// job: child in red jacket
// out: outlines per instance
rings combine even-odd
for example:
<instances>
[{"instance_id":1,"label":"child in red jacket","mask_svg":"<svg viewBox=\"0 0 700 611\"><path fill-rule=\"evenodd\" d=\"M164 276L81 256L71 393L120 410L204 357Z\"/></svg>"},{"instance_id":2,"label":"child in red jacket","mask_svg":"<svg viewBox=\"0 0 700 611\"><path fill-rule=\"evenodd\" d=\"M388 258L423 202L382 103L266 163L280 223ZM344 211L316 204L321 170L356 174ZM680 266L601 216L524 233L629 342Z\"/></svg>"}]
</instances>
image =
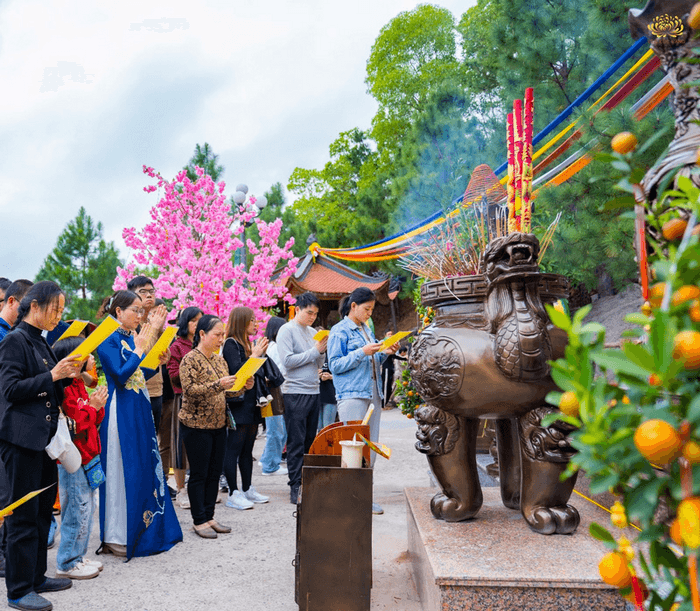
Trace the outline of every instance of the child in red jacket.
<instances>
[{"instance_id":1,"label":"child in red jacket","mask_svg":"<svg viewBox=\"0 0 700 611\"><path fill-rule=\"evenodd\" d=\"M82 376L73 379L70 385L65 388L62 410L75 434L73 441L81 454L82 466L74 473L70 473L59 463L59 489L61 508L61 538L57 555L57 567L56 576L74 579L88 579L98 576L103 563L85 558L87 552L94 511L96 504L95 492L105 477L100 464L100 440L98 428L104 416L104 408L108 394L106 386L99 387L89 397ZM53 346L53 350L59 360L65 357L81 344L82 338L71 337L58 341ZM82 371L90 371L94 366L94 358L90 354Z\"/></svg>"}]
</instances>

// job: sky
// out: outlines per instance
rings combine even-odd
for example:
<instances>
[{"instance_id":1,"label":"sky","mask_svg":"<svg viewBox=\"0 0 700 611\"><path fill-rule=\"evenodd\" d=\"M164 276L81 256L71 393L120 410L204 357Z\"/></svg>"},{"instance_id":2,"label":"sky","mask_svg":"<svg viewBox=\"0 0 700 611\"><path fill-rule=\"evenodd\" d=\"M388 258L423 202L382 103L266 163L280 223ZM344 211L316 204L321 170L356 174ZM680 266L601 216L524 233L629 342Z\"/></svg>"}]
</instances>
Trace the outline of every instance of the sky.
<instances>
[{"instance_id":1,"label":"sky","mask_svg":"<svg viewBox=\"0 0 700 611\"><path fill-rule=\"evenodd\" d=\"M170 179L188 162L197 144L209 143L225 169L226 194L233 194L236 184L247 183L250 193L260 195L278 181L285 186L294 167L321 168L328 160L328 146L343 130L369 128L377 106L364 84L366 63L380 30L396 15L419 5L411 0L246 0L210 1L0 0L0 277L33 279L66 225L83 205L90 216L104 225L104 237L116 245L123 260L130 256L121 236L124 227L142 228L149 220L148 209L157 203L157 194L146 194L142 189L150 182L141 170L144 163ZM436 2L460 18L474 0Z\"/></svg>"}]
</instances>

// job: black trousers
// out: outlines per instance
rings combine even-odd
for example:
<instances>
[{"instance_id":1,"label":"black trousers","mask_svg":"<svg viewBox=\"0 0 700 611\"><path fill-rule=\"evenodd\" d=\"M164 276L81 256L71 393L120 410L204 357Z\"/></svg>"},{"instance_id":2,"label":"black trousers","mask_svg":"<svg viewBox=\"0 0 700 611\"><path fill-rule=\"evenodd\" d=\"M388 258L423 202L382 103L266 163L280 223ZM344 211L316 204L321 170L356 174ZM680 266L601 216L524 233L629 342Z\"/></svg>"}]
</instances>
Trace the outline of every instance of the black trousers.
<instances>
[{"instance_id":1,"label":"black trousers","mask_svg":"<svg viewBox=\"0 0 700 611\"><path fill-rule=\"evenodd\" d=\"M320 395L290 394L283 394L284 404L284 418L287 431L287 465L289 476L289 486L298 487L301 483L301 478L304 454L308 452L314 440L316 434L320 409Z\"/></svg>"},{"instance_id":2,"label":"black trousers","mask_svg":"<svg viewBox=\"0 0 700 611\"><path fill-rule=\"evenodd\" d=\"M242 491L246 491L251 487L253 464L253 450L258 428L258 424L237 424L236 429L227 429L226 453L224 464L224 474L228 483L229 494L238 489L237 480L237 472L240 468L241 476Z\"/></svg>"},{"instance_id":3,"label":"black trousers","mask_svg":"<svg viewBox=\"0 0 700 611\"><path fill-rule=\"evenodd\" d=\"M53 507L56 496L56 488L52 487L14 510L13 514L5 519L6 537L6 578L7 594L9 599L18 599L33 591L45 581L47 565L47 545ZM24 449L7 442L0 440L0 460L4 468L8 488L3 497L16 501L29 492L57 483L57 467L55 461L50 458L45 451L35 451Z\"/></svg>"},{"instance_id":4,"label":"black trousers","mask_svg":"<svg viewBox=\"0 0 700 611\"><path fill-rule=\"evenodd\" d=\"M162 413L163 407L163 400L162 395L158 397L151 397L150 400L156 433L159 431Z\"/></svg>"},{"instance_id":5,"label":"black trousers","mask_svg":"<svg viewBox=\"0 0 700 611\"><path fill-rule=\"evenodd\" d=\"M219 488L219 478L224 460L226 429L201 429L191 428L181 424L180 432L184 443L189 461L190 475L187 488L189 497L191 514L195 525L201 525L213 519L216 501Z\"/></svg>"}]
</instances>

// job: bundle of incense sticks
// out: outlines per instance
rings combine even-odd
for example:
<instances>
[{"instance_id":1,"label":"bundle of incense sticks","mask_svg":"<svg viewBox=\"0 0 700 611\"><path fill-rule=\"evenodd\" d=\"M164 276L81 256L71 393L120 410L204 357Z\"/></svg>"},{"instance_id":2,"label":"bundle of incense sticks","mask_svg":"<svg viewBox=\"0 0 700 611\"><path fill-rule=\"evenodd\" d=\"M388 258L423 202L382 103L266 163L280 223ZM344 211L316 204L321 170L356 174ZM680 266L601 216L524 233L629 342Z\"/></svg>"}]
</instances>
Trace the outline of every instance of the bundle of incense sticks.
<instances>
[{"instance_id":1,"label":"bundle of incense sticks","mask_svg":"<svg viewBox=\"0 0 700 611\"><path fill-rule=\"evenodd\" d=\"M534 93L532 88L527 88L525 94L525 105L519 98L513 102L513 112L507 115L508 174L507 190L508 196L508 232L520 231L525 232L531 232L532 161L533 116L534 108Z\"/></svg>"}]
</instances>

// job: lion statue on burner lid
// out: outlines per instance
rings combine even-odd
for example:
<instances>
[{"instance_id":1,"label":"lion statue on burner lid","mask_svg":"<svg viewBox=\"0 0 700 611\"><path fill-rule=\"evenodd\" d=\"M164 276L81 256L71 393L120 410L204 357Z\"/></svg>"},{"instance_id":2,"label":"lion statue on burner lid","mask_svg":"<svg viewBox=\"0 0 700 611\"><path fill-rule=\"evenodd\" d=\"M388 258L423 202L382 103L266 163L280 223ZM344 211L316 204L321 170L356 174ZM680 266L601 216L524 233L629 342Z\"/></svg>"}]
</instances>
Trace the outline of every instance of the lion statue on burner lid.
<instances>
[{"instance_id":1,"label":"lion statue on burner lid","mask_svg":"<svg viewBox=\"0 0 700 611\"><path fill-rule=\"evenodd\" d=\"M481 274L426 282L422 288L422 301L435 309L435 320L419 335L408 358L412 379L425 404L416 410L418 450L424 453L442 489L430 502L434 517L454 522L475 518L483 502L476 461L476 442L481 418L495 419L502 501L506 507L520 510L529 527L541 534L573 534L581 520L577 510L568 504L577 476L559 481L574 451L567 440L572 428L559 420L543 428L541 418L557 409L545 403L546 394L558 389L551 377L549 361L564 356L567 334L551 324L543 304L568 296L569 282L561 275L540 273L538 265L539 241L534 234L515 232L491 241L481 258Z\"/></svg>"}]
</instances>

